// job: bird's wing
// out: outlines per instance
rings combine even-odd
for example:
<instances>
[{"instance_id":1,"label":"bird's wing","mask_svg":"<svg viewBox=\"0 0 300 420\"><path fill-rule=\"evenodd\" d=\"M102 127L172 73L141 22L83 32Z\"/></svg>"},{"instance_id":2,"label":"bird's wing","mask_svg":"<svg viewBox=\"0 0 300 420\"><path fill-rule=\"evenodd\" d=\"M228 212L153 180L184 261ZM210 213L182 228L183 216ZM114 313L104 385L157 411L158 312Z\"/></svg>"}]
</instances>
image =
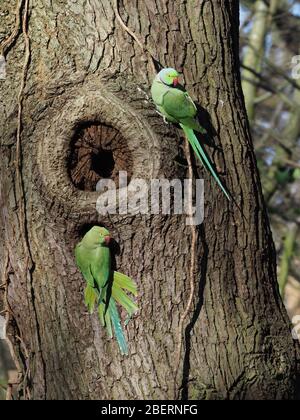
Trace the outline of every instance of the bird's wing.
<instances>
[{"instance_id":1,"label":"bird's wing","mask_svg":"<svg viewBox=\"0 0 300 420\"><path fill-rule=\"evenodd\" d=\"M137 306L132 299L128 297L124 290L128 291L137 297L137 286L135 282L129 277L123 274L118 272L114 272L114 279L112 289L112 296L118 304L120 304L127 312L130 316L138 310Z\"/></svg>"},{"instance_id":2,"label":"bird's wing","mask_svg":"<svg viewBox=\"0 0 300 420\"><path fill-rule=\"evenodd\" d=\"M95 281L91 271L89 250L87 250L82 243L78 244L75 250L75 257L77 265L86 281L88 285L92 287L92 288L95 287Z\"/></svg>"},{"instance_id":3,"label":"bird's wing","mask_svg":"<svg viewBox=\"0 0 300 420\"><path fill-rule=\"evenodd\" d=\"M175 88L171 88L163 95L163 102L162 106L168 114L180 121L181 119L188 118L192 118L196 116L197 110L196 106L191 98L188 93Z\"/></svg>"},{"instance_id":4,"label":"bird's wing","mask_svg":"<svg viewBox=\"0 0 300 420\"><path fill-rule=\"evenodd\" d=\"M110 250L106 248L99 247L92 251L90 258L90 266L92 275L99 289L100 290L106 286L110 278L111 271Z\"/></svg>"}]
</instances>

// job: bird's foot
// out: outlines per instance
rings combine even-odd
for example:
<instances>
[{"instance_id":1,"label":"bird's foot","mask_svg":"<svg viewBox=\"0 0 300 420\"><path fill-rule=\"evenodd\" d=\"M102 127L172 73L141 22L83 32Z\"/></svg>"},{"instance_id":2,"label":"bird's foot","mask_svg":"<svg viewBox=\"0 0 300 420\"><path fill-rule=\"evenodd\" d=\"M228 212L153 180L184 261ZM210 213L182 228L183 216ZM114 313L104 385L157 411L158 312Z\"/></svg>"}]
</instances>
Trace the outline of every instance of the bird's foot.
<instances>
[{"instance_id":1,"label":"bird's foot","mask_svg":"<svg viewBox=\"0 0 300 420\"><path fill-rule=\"evenodd\" d=\"M139 87L137 87L138 92L143 94L143 95L149 102L150 98L146 92L142 89Z\"/></svg>"},{"instance_id":2,"label":"bird's foot","mask_svg":"<svg viewBox=\"0 0 300 420\"><path fill-rule=\"evenodd\" d=\"M167 119L163 114L156 110L156 113L162 117L164 121L164 123L168 125L169 123Z\"/></svg>"}]
</instances>

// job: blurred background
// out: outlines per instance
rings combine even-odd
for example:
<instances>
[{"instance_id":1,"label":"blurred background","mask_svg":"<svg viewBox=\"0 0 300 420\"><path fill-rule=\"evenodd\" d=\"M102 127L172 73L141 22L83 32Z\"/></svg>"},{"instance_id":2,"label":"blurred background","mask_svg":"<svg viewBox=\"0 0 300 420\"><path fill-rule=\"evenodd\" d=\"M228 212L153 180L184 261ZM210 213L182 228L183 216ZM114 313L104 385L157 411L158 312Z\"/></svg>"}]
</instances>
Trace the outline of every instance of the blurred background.
<instances>
[{"instance_id":1,"label":"blurred background","mask_svg":"<svg viewBox=\"0 0 300 420\"><path fill-rule=\"evenodd\" d=\"M300 338L300 170L300 0L242 0L240 8L241 21L240 32L240 41L241 71L244 94L260 171L264 194L269 213L278 256L278 278L280 290L290 317L295 325L298 320L298 337ZM5 331L4 318L0 316L0 399L5 399L8 381L14 382L16 375L5 340Z\"/></svg>"},{"instance_id":2,"label":"blurred background","mask_svg":"<svg viewBox=\"0 0 300 420\"><path fill-rule=\"evenodd\" d=\"M300 216L300 0L241 0L240 52L243 89L257 157L265 199L269 212L273 234L278 256L278 279L281 293L286 305L290 318L296 322L296 316L300 314L300 232L299 228Z\"/></svg>"}]
</instances>

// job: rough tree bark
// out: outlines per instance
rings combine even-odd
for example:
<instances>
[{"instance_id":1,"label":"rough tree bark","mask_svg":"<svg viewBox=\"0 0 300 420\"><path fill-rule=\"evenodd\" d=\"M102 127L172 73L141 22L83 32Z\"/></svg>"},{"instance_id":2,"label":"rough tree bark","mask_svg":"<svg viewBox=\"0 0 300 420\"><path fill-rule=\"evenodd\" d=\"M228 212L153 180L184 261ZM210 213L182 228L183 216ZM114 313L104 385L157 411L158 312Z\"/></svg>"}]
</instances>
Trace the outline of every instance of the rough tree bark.
<instances>
[{"instance_id":1,"label":"rough tree bark","mask_svg":"<svg viewBox=\"0 0 300 420\"><path fill-rule=\"evenodd\" d=\"M22 143L22 174L25 193L25 214L19 212L23 197L17 184L16 165L17 98L24 55L24 43L21 34L8 53L8 78L0 85L1 133L1 269L8 281L9 331L23 374L22 390L27 398L43 399L148 398L173 398L173 366L178 321L188 299L188 278L190 259L190 230L182 216L113 216L109 219L101 218L95 211L96 194L93 190L99 178L109 175L113 178L119 169L128 169L131 177L154 178L185 178L187 171L176 159L182 152L182 133L173 126L165 125L143 93L148 92L152 76L151 66L134 41L117 23L111 0L63 1L34 0L30 2L29 30L32 56L24 96ZM278 292L274 246L265 209L244 105L239 73L238 45L239 1L127 0L120 2L120 15L162 64L172 66L183 72L187 89L207 112L204 122L219 148L208 149L243 212L243 218L237 206L228 202L199 165L195 175L205 178L206 206L204 223L198 230L197 259L197 292L185 332L183 360L180 369L182 397L206 399L291 398L295 396L296 372L296 347L289 329L289 322ZM127 329L131 352L130 358L122 358L114 341L108 341L95 316L88 315L83 303L84 282L75 265L73 254L74 245L92 223L104 224L111 230L120 247L116 260L117 267L138 281L140 311ZM13 24L13 2L4 0L0 10L9 14L1 24L7 36Z\"/></svg>"}]
</instances>

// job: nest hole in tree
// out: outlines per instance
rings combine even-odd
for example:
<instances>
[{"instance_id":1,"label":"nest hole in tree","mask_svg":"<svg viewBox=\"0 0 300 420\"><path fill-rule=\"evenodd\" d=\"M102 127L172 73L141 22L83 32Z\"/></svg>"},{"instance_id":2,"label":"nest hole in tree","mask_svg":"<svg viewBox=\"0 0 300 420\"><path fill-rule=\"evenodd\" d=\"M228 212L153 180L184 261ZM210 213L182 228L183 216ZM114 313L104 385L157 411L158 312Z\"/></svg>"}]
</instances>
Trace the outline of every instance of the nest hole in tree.
<instances>
[{"instance_id":1,"label":"nest hole in tree","mask_svg":"<svg viewBox=\"0 0 300 420\"><path fill-rule=\"evenodd\" d=\"M103 227L104 228L108 228L105 225L97 222L91 222L89 223L85 223L79 226L77 230L78 236L80 239L91 229L95 226Z\"/></svg>"},{"instance_id":2,"label":"nest hole in tree","mask_svg":"<svg viewBox=\"0 0 300 420\"><path fill-rule=\"evenodd\" d=\"M127 171L128 183L131 178L133 170L133 159L126 140L120 132L115 128L109 125L99 122L92 121L79 124L72 139L68 161L69 175L75 187L83 191L96 191L97 182L102 179L112 179L118 188L119 183L119 171Z\"/></svg>"}]
</instances>

